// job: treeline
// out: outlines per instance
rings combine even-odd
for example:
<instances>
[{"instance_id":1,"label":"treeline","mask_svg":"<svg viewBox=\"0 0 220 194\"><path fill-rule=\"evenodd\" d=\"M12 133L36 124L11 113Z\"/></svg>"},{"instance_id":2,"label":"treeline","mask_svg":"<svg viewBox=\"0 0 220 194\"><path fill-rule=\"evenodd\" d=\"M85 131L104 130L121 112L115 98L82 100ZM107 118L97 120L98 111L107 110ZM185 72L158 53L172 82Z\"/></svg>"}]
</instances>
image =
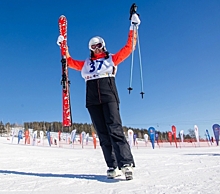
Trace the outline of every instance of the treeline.
<instances>
[{"instance_id":1,"label":"treeline","mask_svg":"<svg viewBox=\"0 0 220 194\"><path fill-rule=\"evenodd\" d=\"M14 124L6 123L5 126L1 120L0 123L0 134L7 133L11 131L9 130L13 127L23 127L24 129L25 130L32 129L35 131L44 131L45 135L46 133L46 131L54 132L58 132L59 131L67 133L71 133L72 130L76 129L78 134L84 131L87 133L92 134L92 132L95 132L94 126L92 124L84 123L73 123L71 127L64 127L62 126L62 122L23 122L25 123L21 126ZM129 127L123 126L123 129L126 135L129 129L132 129L137 136L137 138L144 138L144 134L148 134L148 130L146 129L142 129ZM163 132L157 131L159 139L162 140L168 140L168 132ZM194 134L192 129L189 129L189 134L185 134L184 137L184 139L190 139L194 138ZM177 137L178 139L178 135L177 133Z\"/></svg>"},{"instance_id":2,"label":"treeline","mask_svg":"<svg viewBox=\"0 0 220 194\"><path fill-rule=\"evenodd\" d=\"M83 123L73 123L72 126L68 127L64 127L62 126L62 122L25 122L24 125L24 130L31 129L39 131L45 131L57 132L59 131L64 132L71 133L72 130L76 129L77 131L77 133L85 132L91 134L96 131L95 130L93 124ZM123 126L123 129L126 134L129 129L132 129L137 136L139 138L143 138L145 133L149 133L147 131L147 129L130 128Z\"/></svg>"}]
</instances>

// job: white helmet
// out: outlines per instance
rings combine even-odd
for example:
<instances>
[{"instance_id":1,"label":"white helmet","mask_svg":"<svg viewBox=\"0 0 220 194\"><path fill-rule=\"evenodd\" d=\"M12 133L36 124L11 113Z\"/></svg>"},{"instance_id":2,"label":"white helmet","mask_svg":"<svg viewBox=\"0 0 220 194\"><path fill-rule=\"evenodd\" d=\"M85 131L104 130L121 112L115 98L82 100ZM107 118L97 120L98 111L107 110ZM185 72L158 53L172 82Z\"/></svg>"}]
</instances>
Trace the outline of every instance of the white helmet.
<instances>
[{"instance_id":1,"label":"white helmet","mask_svg":"<svg viewBox=\"0 0 220 194\"><path fill-rule=\"evenodd\" d=\"M97 45L99 43L103 44L102 45L101 49L102 48L105 48L105 44L104 40L100 37L98 36L94 36L96 37L91 38L89 42L89 49L91 50L95 50L93 49L92 49L92 45Z\"/></svg>"}]
</instances>

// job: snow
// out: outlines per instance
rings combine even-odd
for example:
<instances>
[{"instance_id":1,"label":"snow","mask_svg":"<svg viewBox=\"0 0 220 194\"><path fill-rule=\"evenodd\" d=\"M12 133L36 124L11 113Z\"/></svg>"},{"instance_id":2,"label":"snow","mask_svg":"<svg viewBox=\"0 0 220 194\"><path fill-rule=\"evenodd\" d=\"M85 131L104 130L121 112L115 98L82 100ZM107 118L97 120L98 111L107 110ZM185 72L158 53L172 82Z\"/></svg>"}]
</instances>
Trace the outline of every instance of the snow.
<instances>
[{"instance_id":1,"label":"snow","mask_svg":"<svg viewBox=\"0 0 220 194\"><path fill-rule=\"evenodd\" d=\"M82 148L78 142L72 147L64 142L60 143L58 148L56 145L48 146L46 139L44 141L44 145L39 144L35 146L29 145L24 145L23 139L18 146L16 138L13 143L5 137L0 137L0 143L1 148L0 155L0 194L68 194L72 193L101 194L128 194L132 193L140 194L145 193L149 194L200 193L218 193L220 189L220 148L215 145L209 146L207 143L200 147L191 146L182 146L182 148L175 148L175 146L163 146L152 149L150 145L145 146L143 142L139 142L138 147L132 147L132 152L135 159L136 165L134 169L134 179L130 181L126 181L123 175L114 179L106 179L106 172L107 168L99 145L95 150L90 142Z\"/></svg>"}]
</instances>

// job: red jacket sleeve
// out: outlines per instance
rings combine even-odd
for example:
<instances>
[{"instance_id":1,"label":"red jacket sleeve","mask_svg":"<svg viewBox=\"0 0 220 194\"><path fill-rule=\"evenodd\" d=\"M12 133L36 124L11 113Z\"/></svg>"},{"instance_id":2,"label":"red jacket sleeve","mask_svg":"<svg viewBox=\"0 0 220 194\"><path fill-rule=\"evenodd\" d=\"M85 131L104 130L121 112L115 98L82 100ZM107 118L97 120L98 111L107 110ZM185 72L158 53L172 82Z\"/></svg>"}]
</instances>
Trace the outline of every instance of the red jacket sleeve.
<instances>
[{"instance_id":1,"label":"red jacket sleeve","mask_svg":"<svg viewBox=\"0 0 220 194\"><path fill-rule=\"evenodd\" d=\"M70 57L66 59L68 60L67 61L68 67L72 68L76 70L81 71L85 61L81 61L73 59Z\"/></svg>"},{"instance_id":2,"label":"red jacket sleeve","mask_svg":"<svg viewBox=\"0 0 220 194\"><path fill-rule=\"evenodd\" d=\"M136 44L136 41L137 35L135 31L131 30L129 32L128 39L126 44L122 49L112 56L112 59L113 61L116 66L123 61L131 54L132 50L132 45L133 43L134 48ZM134 33L134 42L132 43L133 36L133 31Z\"/></svg>"}]
</instances>

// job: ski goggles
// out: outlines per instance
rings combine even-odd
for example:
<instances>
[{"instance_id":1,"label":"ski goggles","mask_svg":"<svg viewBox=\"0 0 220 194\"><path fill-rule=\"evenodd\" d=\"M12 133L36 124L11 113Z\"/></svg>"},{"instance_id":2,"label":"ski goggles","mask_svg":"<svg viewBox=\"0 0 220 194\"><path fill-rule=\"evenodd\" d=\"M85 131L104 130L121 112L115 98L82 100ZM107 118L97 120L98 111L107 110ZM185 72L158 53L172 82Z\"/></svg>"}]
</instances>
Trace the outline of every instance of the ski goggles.
<instances>
[{"instance_id":1,"label":"ski goggles","mask_svg":"<svg viewBox=\"0 0 220 194\"><path fill-rule=\"evenodd\" d=\"M103 44L101 43L97 43L99 44L91 45L91 50L93 50L93 52L96 48L101 49L103 48Z\"/></svg>"}]
</instances>

